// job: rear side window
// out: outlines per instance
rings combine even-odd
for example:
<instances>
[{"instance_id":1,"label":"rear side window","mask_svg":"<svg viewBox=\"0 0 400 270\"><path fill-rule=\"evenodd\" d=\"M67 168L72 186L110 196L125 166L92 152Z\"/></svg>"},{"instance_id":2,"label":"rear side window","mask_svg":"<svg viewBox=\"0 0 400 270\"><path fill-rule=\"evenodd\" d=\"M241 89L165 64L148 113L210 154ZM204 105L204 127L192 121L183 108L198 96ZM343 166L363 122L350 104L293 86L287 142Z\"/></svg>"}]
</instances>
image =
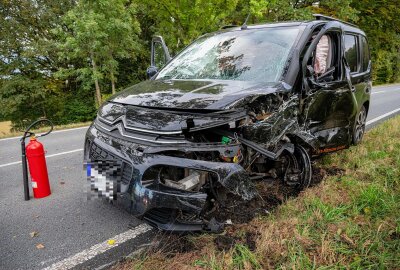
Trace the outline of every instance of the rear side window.
<instances>
[{"instance_id":1,"label":"rear side window","mask_svg":"<svg viewBox=\"0 0 400 270\"><path fill-rule=\"evenodd\" d=\"M370 60L370 56L369 47L366 39L363 35L361 38L362 52L362 71L366 71L368 69L368 65Z\"/></svg>"},{"instance_id":2,"label":"rear side window","mask_svg":"<svg viewBox=\"0 0 400 270\"><path fill-rule=\"evenodd\" d=\"M345 57L350 67L351 72L357 72L358 70L358 54L357 37L354 35L352 35L347 34L343 37L345 37Z\"/></svg>"}]
</instances>

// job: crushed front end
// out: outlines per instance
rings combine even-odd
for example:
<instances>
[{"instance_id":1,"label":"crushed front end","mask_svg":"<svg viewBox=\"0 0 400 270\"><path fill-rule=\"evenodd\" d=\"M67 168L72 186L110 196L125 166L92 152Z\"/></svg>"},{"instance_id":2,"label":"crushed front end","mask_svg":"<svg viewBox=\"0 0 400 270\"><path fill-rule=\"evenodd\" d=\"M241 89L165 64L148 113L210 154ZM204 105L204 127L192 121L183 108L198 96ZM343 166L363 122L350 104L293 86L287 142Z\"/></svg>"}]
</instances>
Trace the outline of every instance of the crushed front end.
<instances>
[{"instance_id":1,"label":"crushed front end","mask_svg":"<svg viewBox=\"0 0 400 270\"><path fill-rule=\"evenodd\" d=\"M279 111L280 107L290 109L290 101L285 101L288 105L276 107L274 113L262 110L250 112L246 109L208 110L153 108L107 102L100 110L98 116L87 132L85 147L85 162L118 161L121 171L121 180L119 184L119 195L116 202L122 202L132 214L142 218L152 225L163 230L184 232L189 231L220 231L225 221L216 219L212 212L224 206L229 194L238 200L249 201L258 196L254 180L268 177L285 179L288 183L298 184L301 173L289 170L291 158L295 152L294 146L286 135L292 129L298 129L292 115Z\"/></svg>"}]
</instances>

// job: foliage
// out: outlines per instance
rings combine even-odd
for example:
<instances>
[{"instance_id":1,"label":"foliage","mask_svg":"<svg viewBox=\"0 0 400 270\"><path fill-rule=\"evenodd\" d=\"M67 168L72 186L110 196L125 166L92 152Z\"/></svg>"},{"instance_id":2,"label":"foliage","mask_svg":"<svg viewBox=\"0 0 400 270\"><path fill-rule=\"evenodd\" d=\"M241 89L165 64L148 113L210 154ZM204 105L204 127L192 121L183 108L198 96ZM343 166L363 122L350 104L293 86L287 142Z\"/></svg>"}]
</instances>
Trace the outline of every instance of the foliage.
<instances>
[{"instance_id":1,"label":"foliage","mask_svg":"<svg viewBox=\"0 0 400 270\"><path fill-rule=\"evenodd\" d=\"M132 2L125 0L116 0L112 1L104 0L80 0L76 6L65 15L63 21L66 25L69 31L64 32L64 28L60 27L58 33L63 43L59 44L61 56L67 59L80 60L84 62L83 67L79 68L73 67L68 70L73 72L71 73L62 70L58 73L64 75L80 75L84 78L88 77L95 82L97 105L100 105L102 101L99 81L103 79L107 76L111 82L112 93L115 93L115 82L119 64L116 59L133 58L138 47L138 34L140 31L139 24L135 17L135 6Z\"/></svg>"},{"instance_id":2,"label":"foliage","mask_svg":"<svg viewBox=\"0 0 400 270\"><path fill-rule=\"evenodd\" d=\"M0 5L0 100L0 119L11 120L15 127L21 127L33 119L44 116L49 117L59 125L73 121L89 120L95 115L95 111L104 98L132 84L145 79L145 71L149 63L149 42L153 35L163 35L173 55L199 36L219 29L225 25L241 25L249 13L249 23L272 22L286 20L305 20L312 19L312 13L320 13L358 24L367 34L370 43L373 66L373 78L375 83L388 83L400 81L400 9L397 0L386 0L382 1L328 0L317 1L277 0L183 0L177 1L165 0L143 1L121 0L3 0Z\"/></svg>"},{"instance_id":3,"label":"foliage","mask_svg":"<svg viewBox=\"0 0 400 270\"><path fill-rule=\"evenodd\" d=\"M155 1L148 1L142 4L149 16L153 18L154 23L151 27L152 32L164 36L167 44L171 44L170 48L175 53L188 44L194 39L205 33L217 30L222 25L229 24L227 17L235 11L239 1L237 0L229 1L211 0L199 0L195 1L189 0L177 1L157 0Z\"/></svg>"},{"instance_id":4,"label":"foliage","mask_svg":"<svg viewBox=\"0 0 400 270\"><path fill-rule=\"evenodd\" d=\"M78 87L72 85L74 78L67 81L60 80L55 74L59 69L76 63L60 59L56 47L58 36L51 31L52 28L62 25L61 17L74 6L74 1L68 0L58 1L44 0L34 1L20 0L16 1L3 1L0 10L0 14L3 23L0 30L0 105L2 109L0 114L5 118L13 121L14 128L21 128L39 117L47 117L51 119L57 124L64 124L79 119L79 121L87 121L93 118L95 111L92 95L88 95ZM75 115L71 117L69 104L75 104L79 103L86 108L79 116Z\"/></svg>"},{"instance_id":5,"label":"foliage","mask_svg":"<svg viewBox=\"0 0 400 270\"><path fill-rule=\"evenodd\" d=\"M372 51L373 68L374 68L373 78L376 83L387 83L400 81L400 6L398 0L389 0L381 1L365 0L363 1L354 1L352 5L358 12L358 20L356 21L362 29L366 32Z\"/></svg>"}]
</instances>

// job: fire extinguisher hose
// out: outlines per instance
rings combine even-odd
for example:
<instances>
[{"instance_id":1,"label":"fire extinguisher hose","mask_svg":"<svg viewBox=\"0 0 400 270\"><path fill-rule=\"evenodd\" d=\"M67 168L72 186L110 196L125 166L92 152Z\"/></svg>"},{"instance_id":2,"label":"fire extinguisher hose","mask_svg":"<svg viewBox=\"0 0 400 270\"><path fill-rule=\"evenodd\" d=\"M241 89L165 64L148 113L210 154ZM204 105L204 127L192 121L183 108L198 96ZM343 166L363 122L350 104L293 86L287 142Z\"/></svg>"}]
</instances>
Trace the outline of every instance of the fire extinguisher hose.
<instances>
[{"instance_id":1,"label":"fire extinguisher hose","mask_svg":"<svg viewBox=\"0 0 400 270\"><path fill-rule=\"evenodd\" d=\"M46 119L39 119L34 122L29 126L28 127L25 131L23 137L20 139L22 140L33 135L34 135L37 137L41 137L45 136L49 134L53 131L54 126L52 122L50 120ZM35 135L35 133L30 132L31 129L38 124L43 122L47 122L50 126L50 130L45 133L37 135Z\"/></svg>"}]
</instances>

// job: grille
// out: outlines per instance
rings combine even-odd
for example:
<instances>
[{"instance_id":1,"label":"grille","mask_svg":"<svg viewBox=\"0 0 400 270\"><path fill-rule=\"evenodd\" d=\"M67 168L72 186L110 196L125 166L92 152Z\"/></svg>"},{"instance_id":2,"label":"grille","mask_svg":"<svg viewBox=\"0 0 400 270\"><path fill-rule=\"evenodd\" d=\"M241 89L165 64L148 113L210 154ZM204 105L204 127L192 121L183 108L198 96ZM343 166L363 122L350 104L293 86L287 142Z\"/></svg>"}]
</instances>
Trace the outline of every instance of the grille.
<instances>
[{"instance_id":1,"label":"grille","mask_svg":"<svg viewBox=\"0 0 400 270\"><path fill-rule=\"evenodd\" d=\"M156 146L168 144L182 144L187 143L184 135L170 135L154 133L130 129L126 129L123 122L119 122L112 124L106 123L97 119L95 121L96 128L107 134L120 139L132 141L138 144L146 146Z\"/></svg>"},{"instance_id":2,"label":"grille","mask_svg":"<svg viewBox=\"0 0 400 270\"><path fill-rule=\"evenodd\" d=\"M132 178L133 169L131 165L119 157L113 154L112 154L93 143L90 149L89 156L92 161L101 160L111 160L120 161L122 165L121 166L121 175L122 173L121 179L122 183L126 184L130 184L129 183Z\"/></svg>"}]
</instances>

